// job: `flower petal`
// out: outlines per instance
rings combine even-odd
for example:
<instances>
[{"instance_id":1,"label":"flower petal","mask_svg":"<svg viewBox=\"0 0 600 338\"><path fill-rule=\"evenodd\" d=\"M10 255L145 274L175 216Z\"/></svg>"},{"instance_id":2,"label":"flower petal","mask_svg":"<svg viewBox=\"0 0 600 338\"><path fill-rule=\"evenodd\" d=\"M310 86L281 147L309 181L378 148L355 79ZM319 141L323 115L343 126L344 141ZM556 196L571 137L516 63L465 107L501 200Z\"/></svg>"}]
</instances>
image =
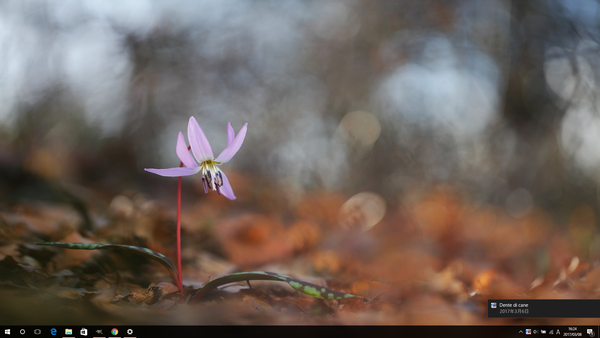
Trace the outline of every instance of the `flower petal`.
<instances>
[{"instance_id":1,"label":"flower petal","mask_svg":"<svg viewBox=\"0 0 600 338\"><path fill-rule=\"evenodd\" d=\"M179 132L176 148L176 152L178 156L181 161L186 167L193 168L198 166L196 162L190 153L186 144L185 141L183 134Z\"/></svg>"},{"instance_id":2,"label":"flower petal","mask_svg":"<svg viewBox=\"0 0 600 338\"><path fill-rule=\"evenodd\" d=\"M185 167L176 167L178 168L158 169L146 168L145 171L162 176L169 177L173 177L188 176L193 175L199 172L200 171L200 167L191 168Z\"/></svg>"},{"instance_id":3,"label":"flower petal","mask_svg":"<svg viewBox=\"0 0 600 338\"><path fill-rule=\"evenodd\" d=\"M219 155L216 159L217 163L218 162L224 163L229 161L238 151L242 145L244 141L247 131L247 127L248 123L246 123L241 129L235 138Z\"/></svg>"},{"instance_id":4,"label":"flower petal","mask_svg":"<svg viewBox=\"0 0 600 338\"><path fill-rule=\"evenodd\" d=\"M221 171L220 170L223 181L223 185L220 187L220 191L222 195L231 200L235 200L237 198L236 197L234 193L227 177L223 171Z\"/></svg>"},{"instance_id":5,"label":"flower petal","mask_svg":"<svg viewBox=\"0 0 600 338\"><path fill-rule=\"evenodd\" d=\"M235 137L235 133L231 125L232 124L228 122L227 128L228 146L232 143Z\"/></svg>"},{"instance_id":6,"label":"flower petal","mask_svg":"<svg viewBox=\"0 0 600 338\"><path fill-rule=\"evenodd\" d=\"M213 159L214 157L211 147L204 133L194 117L192 116L189 121L188 126L188 139L191 146L192 151L197 161L201 163L202 162Z\"/></svg>"}]
</instances>

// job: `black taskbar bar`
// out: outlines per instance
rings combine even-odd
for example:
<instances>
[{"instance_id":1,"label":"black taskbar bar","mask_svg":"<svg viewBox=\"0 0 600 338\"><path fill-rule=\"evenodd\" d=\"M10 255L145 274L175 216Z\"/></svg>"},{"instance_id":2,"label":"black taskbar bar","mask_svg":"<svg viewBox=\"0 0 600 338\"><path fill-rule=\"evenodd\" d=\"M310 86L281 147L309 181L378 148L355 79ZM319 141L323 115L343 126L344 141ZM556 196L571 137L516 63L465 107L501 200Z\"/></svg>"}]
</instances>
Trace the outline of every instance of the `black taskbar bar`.
<instances>
[{"instance_id":1,"label":"black taskbar bar","mask_svg":"<svg viewBox=\"0 0 600 338\"><path fill-rule=\"evenodd\" d=\"M218 337L234 335L242 337L247 337L257 335L269 335L300 336L313 338L317 336L330 337L344 335L351 337L372 337L376 336L385 337L494 337L535 338L550 337L554 338L563 337L596 337L599 332L600 326L584 326L578 325L568 326L536 325L510 326L92 326L11 326L3 325L0 321L0 337L4 338L17 337L34 337L38 338L47 337L90 338L101 337L105 338L112 337L124 338L128 337L143 338L166 337L199 337L203 335L213 335L218 331Z\"/></svg>"}]
</instances>

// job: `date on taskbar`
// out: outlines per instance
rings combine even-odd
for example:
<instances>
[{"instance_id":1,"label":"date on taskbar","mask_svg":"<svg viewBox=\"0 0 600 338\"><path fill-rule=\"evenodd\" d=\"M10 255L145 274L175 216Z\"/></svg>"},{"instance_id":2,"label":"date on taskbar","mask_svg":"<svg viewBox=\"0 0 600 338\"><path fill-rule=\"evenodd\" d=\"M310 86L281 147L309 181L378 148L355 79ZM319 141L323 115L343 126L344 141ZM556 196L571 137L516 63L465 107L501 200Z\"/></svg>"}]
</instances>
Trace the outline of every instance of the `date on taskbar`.
<instances>
[{"instance_id":1,"label":"date on taskbar","mask_svg":"<svg viewBox=\"0 0 600 338\"><path fill-rule=\"evenodd\" d=\"M488 310L488 318L600 318L600 299L489 299L487 304Z\"/></svg>"}]
</instances>

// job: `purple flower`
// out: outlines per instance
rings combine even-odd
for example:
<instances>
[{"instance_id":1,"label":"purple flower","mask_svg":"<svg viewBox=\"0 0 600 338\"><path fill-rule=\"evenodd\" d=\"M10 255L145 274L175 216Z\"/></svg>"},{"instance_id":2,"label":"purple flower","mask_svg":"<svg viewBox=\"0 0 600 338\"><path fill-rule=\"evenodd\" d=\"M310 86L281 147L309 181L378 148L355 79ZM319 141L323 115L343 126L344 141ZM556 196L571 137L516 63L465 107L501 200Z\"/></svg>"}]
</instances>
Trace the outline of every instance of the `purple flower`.
<instances>
[{"instance_id":1,"label":"purple flower","mask_svg":"<svg viewBox=\"0 0 600 338\"><path fill-rule=\"evenodd\" d=\"M227 177L218 167L218 166L231 160L238 151L243 143L247 132L247 122L236 135L230 123L228 123L227 129L228 145L215 159L210 145L204 133L194 117L190 117L188 125L188 138L193 156L190 153L184 139L183 134L179 132L176 148L176 152L184 167L171 168L165 169L144 169L147 171L161 176L172 177L177 177L193 175L201 172L203 185L206 193L210 189L214 190L232 200L236 199Z\"/></svg>"}]
</instances>

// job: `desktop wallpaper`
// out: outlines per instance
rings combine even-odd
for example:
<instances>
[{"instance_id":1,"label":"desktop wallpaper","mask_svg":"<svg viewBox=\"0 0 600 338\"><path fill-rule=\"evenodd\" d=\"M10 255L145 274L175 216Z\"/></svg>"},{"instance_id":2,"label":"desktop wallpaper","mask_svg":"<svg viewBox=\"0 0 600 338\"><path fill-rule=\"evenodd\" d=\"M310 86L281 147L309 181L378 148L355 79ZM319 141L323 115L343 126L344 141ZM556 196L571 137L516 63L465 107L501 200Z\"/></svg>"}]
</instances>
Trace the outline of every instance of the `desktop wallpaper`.
<instances>
[{"instance_id":1,"label":"desktop wallpaper","mask_svg":"<svg viewBox=\"0 0 600 338\"><path fill-rule=\"evenodd\" d=\"M335 1L183 0L81 1L5 0L0 3L0 323L7 325L109 325L282 324L505 325L549 323L547 319L487 319L488 299L594 299L600 296L599 184L600 180L600 99L595 78L600 75L600 2L593 0ZM591 324L594 319L552 319L554 325Z\"/></svg>"}]
</instances>

